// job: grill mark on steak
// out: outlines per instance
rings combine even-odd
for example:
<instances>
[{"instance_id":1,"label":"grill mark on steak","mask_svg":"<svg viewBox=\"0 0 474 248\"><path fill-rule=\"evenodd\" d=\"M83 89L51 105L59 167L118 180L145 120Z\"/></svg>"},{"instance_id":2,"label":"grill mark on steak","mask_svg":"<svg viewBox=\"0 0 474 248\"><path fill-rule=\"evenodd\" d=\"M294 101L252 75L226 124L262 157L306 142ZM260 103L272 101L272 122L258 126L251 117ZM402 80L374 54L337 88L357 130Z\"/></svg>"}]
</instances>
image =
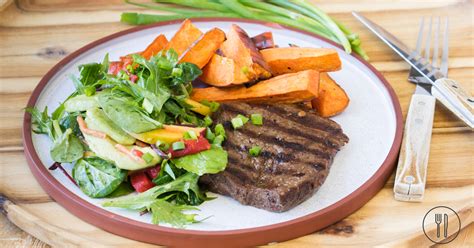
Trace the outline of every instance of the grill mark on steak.
<instances>
[{"instance_id":1,"label":"grill mark on steak","mask_svg":"<svg viewBox=\"0 0 474 248\"><path fill-rule=\"evenodd\" d=\"M283 105L279 106L259 104L233 103L221 104L221 110L213 116L217 123L223 123L227 134L227 139L222 146L228 151L228 164L226 170L217 174L201 176L200 183L211 191L232 197L243 204L253 206L271 211L280 212L290 209L310 197L321 185L327 177L332 161L337 152L348 140L347 136L343 133L338 124L330 120L317 116L301 106L295 105ZM264 126L256 126L249 123L234 131L229 121L239 113L248 116L253 113L261 113L264 119ZM255 145L262 147L262 153L256 157L250 156L248 149ZM306 116L297 116L298 111L307 111Z\"/></svg>"},{"instance_id":2,"label":"grill mark on steak","mask_svg":"<svg viewBox=\"0 0 474 248\"><path fill-rule=\"evenodd\" d=\"M298 129L292 129L290 130L283 126L279 124L282 120L287 120L284 118L288 116L277 115L272 118L263 118L266 122L270 121L272 126L278 129L291 135L297 135L306 138L310 138L317 142L324 143L333 147L340 147L349 140L342 132L338 131L338 132L331 130L331 133L325 133L325 129L320 129L320 125L313 124L313 127L318 130L315 135L303 132ZM232 112L236 114L240 114L245 113L245 110L232 107L225 105L226 111ZM300 117L293 118L294 119L301 120L307 119ZM261 112L267 109L263 108L262 108L257 105ZM303 126L307 128L306 124L302 124ZM330 137L332 136L336 136L336 138ZM296 123L301 124L300 121ZM323 137L316 135L323 135ZM270 107L266 110L271 109ZM279 118L278 120L275 118Z\"/></svg>"},{"instance_id":3,"label":"grill mark on steak","mask_svg":"<svg viewBox=\"0 0 474 248\"><path fill-rule=\"evenodd\" d=\"M278 105L269 105L261 104L255 103L257 104L252 104L252 107L262 110L266 112L270 112L284 119L288 119L292 121L308 128L317 129L327 132L343 133L338 124L328 119L324 119L324 121L321 121L322 118L316 115L317 114L303 116L305 117L298 116L298 112L290 113ZM233 111L242 111L246 112L248 110L242 109L238 106L232 105L225 105L226 110ZM302 105L294 104L300 111L315 113L314 110L308 108ZM324 129L320 129L316 124L323 124Z\"/></svg>"},{"instance_id":4,"label":"grill mark on steak","mask_svg":"<svg viewBox=\"0 0 474 248\"><path fill-rule=\"evenodd\" d=\"M329 154L320 149L315 149L309 148L305 145L315 141L306 138L308 137L299 136L305 139L304 144L302 144L282 139L276 139L270 135L264 134L259 134L256 132L249 129L236 130L236 132L240 132L249 138L253 137L257 137L263 141L268 144L278 144L294 152L300 152L302 151L315 153L315 154L329 158L330 156L333 153L337 152L337 150L331 151L331 153ZM278 130L286 133L290 136L291 132L281 128L277 128Z\"/></svg>"}]
</instances>

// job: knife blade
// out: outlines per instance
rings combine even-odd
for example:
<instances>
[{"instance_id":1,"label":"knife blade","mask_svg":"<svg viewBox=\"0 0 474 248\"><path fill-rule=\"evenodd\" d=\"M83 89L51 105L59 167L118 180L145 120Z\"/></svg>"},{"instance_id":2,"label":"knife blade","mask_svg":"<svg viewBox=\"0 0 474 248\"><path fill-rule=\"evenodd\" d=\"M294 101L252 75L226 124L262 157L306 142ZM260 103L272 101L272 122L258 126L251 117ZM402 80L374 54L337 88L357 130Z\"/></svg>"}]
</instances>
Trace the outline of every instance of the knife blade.
<instances>
[{"instance_id":1,"label":"knife blade","mask_svg":"<svg viewBox=\"0 0 474 248\"><path fill-rule=\"evenodd\" d=\"M360 14L356 12L351 12L355 17L400 56L414 68L436 89L437 97L444 104L449 105L449 109L454 113L470 127L474 129L474 99L461 89L460 85L453 80L445 78L439 70L432 68L431 63L411 49L392 34Z\"/></svg>"}]
</instances>

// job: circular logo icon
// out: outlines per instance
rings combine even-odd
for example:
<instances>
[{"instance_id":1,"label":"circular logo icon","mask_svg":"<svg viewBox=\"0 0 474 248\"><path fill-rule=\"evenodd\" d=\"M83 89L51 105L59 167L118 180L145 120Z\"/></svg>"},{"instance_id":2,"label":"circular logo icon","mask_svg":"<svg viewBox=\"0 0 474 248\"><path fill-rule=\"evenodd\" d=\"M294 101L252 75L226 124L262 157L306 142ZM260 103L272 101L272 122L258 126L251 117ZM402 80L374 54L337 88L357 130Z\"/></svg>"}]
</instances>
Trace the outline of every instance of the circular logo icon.
<instances>
[{"instance_id":1,"label":"circular logo icon","mask_svg":"<svg viewBox=\"0 0 474 248\"><path fill-rule=\"evenodd\" d=\"M434 243L439 244L445 244L450 242L456 238L459 233L461 229L461 222L459 217L457 213L452 209L448 207L444 206L438 206L429 210L424 216L422 225L424 233L427 238Z\"/></svg>"}]
</instances>

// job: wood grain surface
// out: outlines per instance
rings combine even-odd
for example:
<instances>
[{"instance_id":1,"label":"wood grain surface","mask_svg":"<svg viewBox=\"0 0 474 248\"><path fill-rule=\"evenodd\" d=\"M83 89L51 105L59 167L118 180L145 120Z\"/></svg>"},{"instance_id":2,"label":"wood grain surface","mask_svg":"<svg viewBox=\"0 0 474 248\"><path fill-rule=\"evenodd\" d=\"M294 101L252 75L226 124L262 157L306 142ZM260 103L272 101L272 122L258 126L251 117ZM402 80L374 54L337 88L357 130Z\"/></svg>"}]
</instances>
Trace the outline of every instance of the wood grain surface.
<instances>
[{"instance_id":1,"label":"wood grain surface","mask_svg":"<svg viewBox=\"0 0 474 248\"><path fill-rule=\"evenodd\" d=\"M102 37L130 27L119 22L120 12L138 10L134 7L125 5L121 0L85 0L81 1L59 0L0 1L0 209L4 215L0 215L0 247L23 247L72 246L99 247L103 246L144 247L149 245L120 237L101 230L78 219L53 201L40 187L29 170L24 157L21 136L23 110L33 89L45 73L62 58L82 46ZM421 225L423 216L431 208L438 205L447 205L456 210L460 216L463 229L457 238L444 247L473 247L474 224L468 225L473 222L474 188L474 169L473 164L474 134L441 105L436 103L424 201L420 203L399 202L393 199L393 175L381 191L362 208L342 221L316 233L290 241L272 245L278 247L309 247L333 245L340 246L380 246L413 247L434 245L423 235ZM438 0L428 1L416 0L380 1L358 0L335 0L331 1L312 1L318 6L360 34L364 47L371 58L371 62L389 81L399 97L405 115L415 86L407 82L408 66L351 16L350 11L359 11L384 27L409 45L415 45L418 23L421 16L450 16L450 42L449 77L459 82L472 94L474 78L474 36L473 21L474 5L472 1L460 0Z\"/></svg>"}]
</instances>

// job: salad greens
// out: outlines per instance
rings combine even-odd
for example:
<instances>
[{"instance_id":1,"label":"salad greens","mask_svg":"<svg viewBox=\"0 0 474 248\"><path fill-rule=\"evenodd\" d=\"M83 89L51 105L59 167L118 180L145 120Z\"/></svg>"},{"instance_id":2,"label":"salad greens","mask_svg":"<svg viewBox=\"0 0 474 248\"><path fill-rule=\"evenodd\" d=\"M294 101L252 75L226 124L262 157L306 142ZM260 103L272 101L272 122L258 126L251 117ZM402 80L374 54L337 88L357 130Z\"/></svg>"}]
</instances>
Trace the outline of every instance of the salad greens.
<instances>
[{"instance_id":1,"label":"salad greens","mask_svg":"<svg viewBox=\"0 0 474 248\"><path fill-rule=\"evenodd\" d=\"M98 198L106 196L116 190L126 177L126 171L120 169L111 162L98 157L90 157L81 159L75 164L72 173L73 178L84 193L89 196L94 198Z\"/></svg>"},{"instance_id":2,"label":"salad greens","mask_svg":"<svg viewBox=\"0 0 474 248\"><path fill-rule=\"evenodd\" d=\"M184 213L188 210L197 210L196 206L210 199L199 189L198 182L200 176L207 173L217 173L225 169L227 162L227 152L220 147L225 135L222 125L218 124L215 129L219 135L210 139L197 138L201 131L213 124L211 117L206 115L216 111L219 107L218 103L207 102L203 104L193 101L189 97L192 90L192 83L202 72L196 65L189 63L178 63L178 54L171 48L147 59L138 54L123 56L120 61L109 62L108 54L101 63L90 63L79 66L79 77L70 76L76 90L49 116L47 106L42 112L35 108L25 109L31 114L34 133L48 135L52 141L50 152L52 159L58 163L52 169L62 167L60 163L72 163L72 178L84 194L93 198L113 198L103 202L104 206L151 212L152 222L156 224L166 223L178 227L197 222L194 214ZM172 155L171 144L181 144L180 155ZM142 192L137 195L132 191Z\"/></svg>"},{"instance_id":3,"label":"salad greens","mask_svg":"<svg viewBox=\"0 0 474 248\"><path fill-rule=\"evenodd\" d=\"M98 98L99 105L107 116L109 118L121 128L126 131L132 133L141 133L162 127L162 124L149 116L144 110L144 109L137 105L133 100L109 93L110 94L101 94Z\"/></svg>"},{"instance_id":4,"label":"salad greens","mask_svg":"<svg viewBox=\"0 0 474 248\"><path fill-rule=\"evenodd\" d=\"M193 173L187 172L174 180L164 184L158 185L142 193L134 195L128 195L124 197L119 198L107 201L103 203L103 206L112 207L116 207L143 211L144 209L152 203L155 199L164 197L168 198L181 192L184 193L190 199L192 194L202 200L207 200L206 196L201 192L199 188L198 183L199 176Z\"/></svg>"},{"instance_id":5,"label":"salad greens","mask_svg":"<svg viewBox=\"0 0 474 248\"><path fill-rule=\"evenodd\" d=\"M204 151L194 154L178 158L172 160L176 167L181 168L194 173L200 176L207 173L214 174L220 172L224 170L227 164L228 160L227 156L227 152L220 147L215 146L208 150Z\"/></svg>"},{"instance_id":6,"label":"salad greens","mask_svg":"<svg viewBox=\"0 0 474 248\"><path fill-rule=\"evenodd\" d=\"M34 126L33 131L38 134L46 134L52 139L53 143L50 149L50 154L52 159L57 162L72 162L80 159L83 155L84 149L81 142L74 134L72 128L68 128L60 125L61 118L60 120L61 105L59 111L55 111L51 117L49 116L47 106L42 113L37 108L26 108L26 111L30 113L32 117L32 122Z\"/></svg>"}]
</instances>

